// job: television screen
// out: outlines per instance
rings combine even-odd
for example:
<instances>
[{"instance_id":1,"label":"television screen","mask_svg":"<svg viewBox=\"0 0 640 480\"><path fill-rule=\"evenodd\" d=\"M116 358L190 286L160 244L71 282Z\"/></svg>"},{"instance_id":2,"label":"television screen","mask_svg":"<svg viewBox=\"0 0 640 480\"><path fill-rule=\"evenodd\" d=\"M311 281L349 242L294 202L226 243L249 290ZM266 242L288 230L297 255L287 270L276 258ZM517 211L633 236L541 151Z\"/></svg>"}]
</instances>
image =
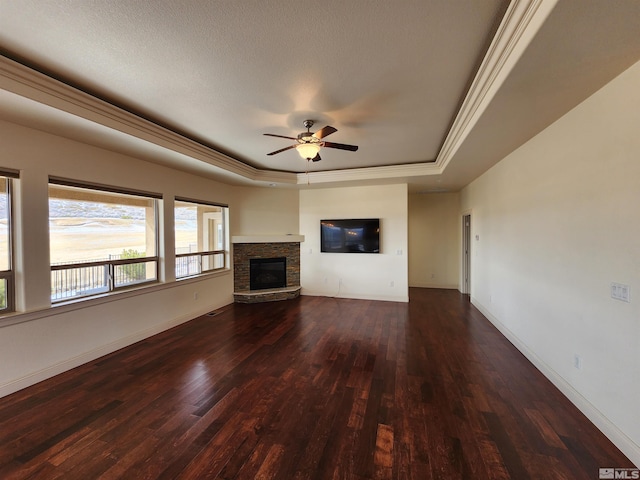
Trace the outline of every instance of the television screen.
<instances>
[{"instance_id":1,"label":"television screen","mask_svg":"<svg viewBox=\"0 0 640 480\"><path fill-rule=\"evenodd\" d=\"M321 220L321 252L334 253L380 253L380 223L379 219L336 219L334 220Z\"/></svg>"}]
</instances>

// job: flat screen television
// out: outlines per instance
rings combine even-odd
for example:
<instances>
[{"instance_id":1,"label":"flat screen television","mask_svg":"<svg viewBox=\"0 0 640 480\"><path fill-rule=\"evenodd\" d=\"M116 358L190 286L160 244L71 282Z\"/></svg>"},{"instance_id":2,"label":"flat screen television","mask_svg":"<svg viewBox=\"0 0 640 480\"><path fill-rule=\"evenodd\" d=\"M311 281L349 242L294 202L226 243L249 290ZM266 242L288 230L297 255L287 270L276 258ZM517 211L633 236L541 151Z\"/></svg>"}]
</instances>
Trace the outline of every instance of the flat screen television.
<instances>
[{"instance_id":1,"label":"flat screen television","mask_svg":"<svg viewBox=\"0 0 640 480\"><path fill-rule=\"evenodd\" d=\"M332 253L380 253L380 219L335 219L333 220L321 220L321 252Z\"/></svg>"}]
</instances>

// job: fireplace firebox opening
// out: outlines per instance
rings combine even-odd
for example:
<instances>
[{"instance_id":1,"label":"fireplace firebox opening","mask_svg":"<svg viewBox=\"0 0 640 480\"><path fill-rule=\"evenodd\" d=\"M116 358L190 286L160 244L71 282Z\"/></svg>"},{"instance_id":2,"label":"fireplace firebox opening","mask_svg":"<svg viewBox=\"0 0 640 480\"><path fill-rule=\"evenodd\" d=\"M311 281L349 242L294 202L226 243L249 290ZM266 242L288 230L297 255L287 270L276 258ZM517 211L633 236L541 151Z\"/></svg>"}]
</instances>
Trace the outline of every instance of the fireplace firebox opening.
<instances>
[{"instance_id":1,"label":"fireplace firebox opening","mask_svg":"<svg viewBox=\"0 0 640 480\"><path fill-rule=\"evenodd\" d=\"M266 289L283 288L287 286L286 275L286 257L279 257L275 258L258 258L250 259L250 290L259 290Z\"/></svg>"}]
</instances>

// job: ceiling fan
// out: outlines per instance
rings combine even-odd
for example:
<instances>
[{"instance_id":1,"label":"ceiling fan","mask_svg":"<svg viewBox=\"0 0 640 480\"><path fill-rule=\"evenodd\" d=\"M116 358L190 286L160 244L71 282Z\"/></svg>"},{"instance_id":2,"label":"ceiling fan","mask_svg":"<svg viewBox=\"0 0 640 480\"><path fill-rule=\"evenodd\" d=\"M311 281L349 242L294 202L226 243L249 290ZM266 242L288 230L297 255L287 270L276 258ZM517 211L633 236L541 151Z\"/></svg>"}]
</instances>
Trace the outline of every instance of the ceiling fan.
<instances>
[{"instance_id":1,"label":"ceiling fan","mask_svg":"<svg viewBox=\"0 0 640 480\"><path fill-rule=\"evenodd\" d=\"M310 128L314 125L314 120L305 120L303 124L307 131L298 134L297 138L267 133L263 135L288 139L297 141L294 144L267 154L268 155L274 155L290 149L296 148L300 156L304 159L316 162L321 160L319 152L322 147L333 148L352 151L358 151L358 146L330 142L326 142L321 139L337 131L333 126L326 126L314 133L310 132Z\"/></svg>"}]
</instances>

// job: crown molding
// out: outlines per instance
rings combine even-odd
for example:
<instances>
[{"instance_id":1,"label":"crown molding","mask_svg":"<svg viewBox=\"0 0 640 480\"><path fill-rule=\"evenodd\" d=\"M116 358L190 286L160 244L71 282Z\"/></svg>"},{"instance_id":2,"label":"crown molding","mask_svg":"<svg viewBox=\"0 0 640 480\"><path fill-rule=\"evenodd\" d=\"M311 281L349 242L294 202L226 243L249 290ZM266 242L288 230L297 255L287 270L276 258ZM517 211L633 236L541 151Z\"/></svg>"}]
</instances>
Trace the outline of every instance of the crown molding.
<instances>
[{"instance_id":1,"label":"crown molding","mask_svg":"<svg viewBox=\"0 0 640 480\"><path fill-rule=\"evenodd\" d=\"M0 88L26 98L106 127L203 162L227 175L231 174L253 182L284 185L304 185L310 183L334 183L434 175L442 173L442 169L434 163L423 163L303 173L299 174L288 172L265 170L252 167L211 148L100 99L86 93L8 58L0 56Z\"/></svg>"},{"instance_id":2,"label":"crown molding","mask_svg":"<svg viewBox=\"0 0 640 480\"><path fill-rule=\"evenodd\" d=\"M295 184L297 179L294 173L263 170L255 168L220 152L100 99L86 93L8 58L0 55L0 88L26 98L153 144L201 161L228 174L232 174L246 180Z\"/></svg>"},{"instance_id":3,"label":"crown molding","mask_svg":"<svg viewBox=\"0 0 640 480\"><path fill-rule=\"evenodd\" d=\"M430 163L403 164L386 166L361 168L339 170L302 173L297 174L297 181L298 185L312 183L317 184L322 183L349 182L365 180L377 180L397 178L406 178L431 175L438 175L442 173L443 169L431 161Z\"/></svg>"},{"instance_id":4,"label":"crown molding","mask_svg":"<svg viewBox=\"0 0 640 480\"><path fill-rule=\"evenodd\" d=\"M555 6L559 0L512 0L485 56L450 130L436 159L436 164L444 170L456 153L490 103L501 86Z\"/></svg>"}]
</instances>

